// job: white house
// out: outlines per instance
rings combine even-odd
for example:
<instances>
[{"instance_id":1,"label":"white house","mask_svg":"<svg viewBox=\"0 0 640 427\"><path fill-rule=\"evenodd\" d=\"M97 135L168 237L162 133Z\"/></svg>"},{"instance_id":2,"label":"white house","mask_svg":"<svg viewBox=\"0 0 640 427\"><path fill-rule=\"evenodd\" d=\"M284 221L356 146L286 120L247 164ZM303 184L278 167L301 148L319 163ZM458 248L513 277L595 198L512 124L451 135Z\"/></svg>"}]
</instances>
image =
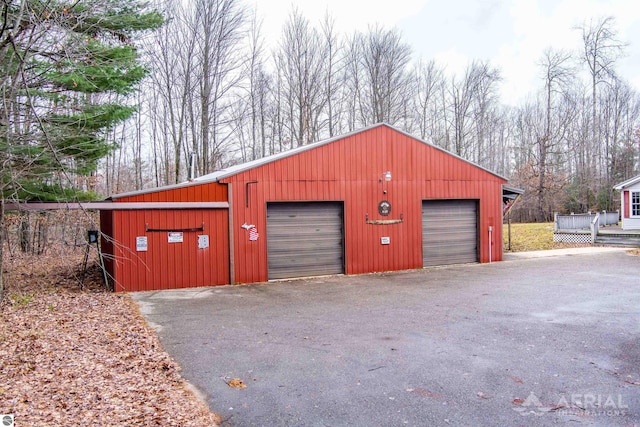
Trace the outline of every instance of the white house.
<instances>
[{"instance_id":1,"label":"white house","mask_svg":"<svg viewBox=\"0 0 640 427\"><path fill-rule=\"evenodd\" d=\"M621 197L622 227L623 230L633 230L640 229L640 175L639 175L614 186L615 190L621 191Z\"/></svg>"}]
</instances>

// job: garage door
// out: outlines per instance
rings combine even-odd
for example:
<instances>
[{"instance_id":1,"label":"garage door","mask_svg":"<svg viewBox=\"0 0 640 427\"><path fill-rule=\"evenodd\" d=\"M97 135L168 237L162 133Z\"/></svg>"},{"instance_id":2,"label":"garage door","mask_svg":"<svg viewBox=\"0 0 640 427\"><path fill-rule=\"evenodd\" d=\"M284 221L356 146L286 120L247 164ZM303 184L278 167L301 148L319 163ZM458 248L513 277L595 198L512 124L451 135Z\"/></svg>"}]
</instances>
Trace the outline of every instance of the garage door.
<instances>
[{"instance_id":1,"label":"garage door","mask_svg":"<svg viewBox=\"0 0 640 427\"><path fill-rule=\"evenodd\" d=\"M424 201L422 210L423 224L423 266L429 266L478 262L477 200L439 200L437 201Z\"/></svg>"},{"instance_id":2,"label":"garage door","mask_svg":"<svg viewBox=\"0 0 640 427\"><path fill-rule=\"evenodd\" d=\"M267 207L267 227L268 273L269 279L277 279L332 274L339 274L344 272L343 225L343 203L309 202L299 203L269 203Z\"/></svg>"}]
</instances>

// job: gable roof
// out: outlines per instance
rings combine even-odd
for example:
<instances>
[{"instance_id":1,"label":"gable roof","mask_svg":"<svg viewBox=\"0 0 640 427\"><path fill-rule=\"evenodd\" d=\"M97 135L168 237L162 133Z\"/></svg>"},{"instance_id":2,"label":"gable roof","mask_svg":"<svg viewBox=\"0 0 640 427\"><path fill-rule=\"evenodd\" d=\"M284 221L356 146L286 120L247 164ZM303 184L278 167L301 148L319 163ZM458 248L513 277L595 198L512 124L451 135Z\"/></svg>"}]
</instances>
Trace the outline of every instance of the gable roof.
<instances>
[{"instance_id":1,"label":"gable roof","mask_svg":"<svg viewBox=\"0 0 640 427\"><path fill-rule=\"evenodd\" d=\"M616 190L620 191L635 185L635 184L640 183L640 175L634 177L615 185L613 188Z\"/></svg>"},{"instance_id":2,"label":"gable roof","mask_svg":"<svg viewBox=\"0 0 640 427\"><path fill-rule=\"evenodd\" d=\"M379 123L373 125L343 134L323 140L298 147L285 151L241 164L236 165L198 177L188 182L148 189L112 195L107 199L114 199L151 193L158 191L162 191L215 182L238 174L257 167L262 166L307 151L347 138L351 136L384 126L408 137L474 166L503 180L508 181L508 179L492 171L467 160L453 153L385 123Z\"/></svg>"}]
</instances>

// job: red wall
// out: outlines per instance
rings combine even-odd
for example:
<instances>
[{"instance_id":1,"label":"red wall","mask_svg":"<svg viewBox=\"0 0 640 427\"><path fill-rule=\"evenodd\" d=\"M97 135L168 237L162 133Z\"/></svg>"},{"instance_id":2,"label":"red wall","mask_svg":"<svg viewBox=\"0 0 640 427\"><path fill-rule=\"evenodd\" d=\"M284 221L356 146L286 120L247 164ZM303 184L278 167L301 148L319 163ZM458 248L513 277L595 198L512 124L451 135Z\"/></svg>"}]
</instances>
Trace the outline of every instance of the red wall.
<instances>
[{"instance_id":1,"label":"red wall","mask_svg":"<svg viewBox=\"0 0 640 427\"><path fill-rule=\"evenodd\" d=\"M502 186L506 180L439 149L412 138L385 125L381 125L222 179L220 183L204 183L115 198L116 202L196 202L229 201L230 209L140 210L103 212L103 232L109 229L117 244L107 248L115 257L110 269L116 280L116 290L147 290L234 283L262 282L267 280L266 204L275 201L340 201L344 203L346 274L422 268L422 201L437 199L473 199L479 201L480 262L489 262L488 226L493 226L492 255L494 261L502 260ZM187 228L199 226L204 220L205 232L184 232L184 243L168 243L166 232L145 232L145 223L151 228ZM260 235L258 241L249 241L249 232L241 228L242 223L255 224ZM391 202L392 210L388 218L378 215L378 203L383 199ZM403 223L383 225L366 224L367 213L370 220L403 218ZM137 253L135 237L147 235L149 251ZM206 250L197 249L197 234L208 234L211 247ZM392 174L391 182L379 181L387 170ZM390 238L390 245L381 245L380 240L384 236Z\"/></svg>"},{"instance_id":2,"label":"red wall","mask_svg":"<svg viewBox=\"0 0 640 427\"><path fill-rule=\"evenodd\" d=\"M121 210L111 211L114 243L110 251L115 255L110 272L113 276L115 290L138 291L216 285L229 283L228 209L186 209L182 210ZM147 226L151 229L181 229L201 227L204 221L204 231L183 231L183 243L168 243L168 232L160 231L146 231ZM136 251L136 236L147 236L148 251ZM209 248L198 249L198 235L209 235Z\"/></svg>"},{"instance_id":3,"label":"red wall","mask_svg":"<svg viewBox=\"0 0 640 427\"><path fill-rule=\"evenodd\" d=\"M626 190L627 191L623 191L624 203L624 213L623 211L624 218L630 218L630 191Z\"/></svg>"},{"instance_id":4,"label":"red wall","mask_svg":"<svg viewBox=\"0 0 640 427\"><path fill-rule=\"evenodd\" d=\"M189 184L191 185L175 188L163 189L161 188L156 191L142 194L117 197L114 201L121 202L219 202L224 202L228 201L227 186L214 182L200 185Z\"/></svg>"},{"instance_id":5,"label":"red wall","mask_svg":"<svg viewBox=\"0 0 640 427\"><path fill-rule=\"evenodd\" d=\"M479 199L480 261L489 262L488 226L493 226L492 255L494 261L502 259L502 185L505 180L443 151L419 141L386 126L379 126L374 128L244 172L220 181L231 184L230 193L233 215L235 281L244 283L268 281L266 241L266 203L274 201L344 201L346 274L418 268L422 267L422 200L437 199ZM398 219L402 213L404 222L390 225L366 225L366 214L372 219ZM247 232L240 227L244 222L256 225L261 237L256 241L249 241ZM388 218L380 216L377 210L378 203L385 198L392 204L392 211ZM249 180L258 182L249 186L249 208L245 201L246 184ZM386 170L393 174L390 182L378 181ZM391 245L380 245L381 236L390 236Z\"/></svg>"},{"instance_id":6,"label":"red wall","mask_svg":"<svg viewBox=\"0 0 640 427\"><path fill-rule=\"evenodd\" d=\"M196 209L150 210L114 210L101 212L101 230L109 239L102 238L102 246L107 270L111 276L116 291L138 291L228 284L230 280L229 267L229 209ZM121 197L114 196L114 202L206 202L227 201L227 186L217 183L208 183L200 185L192 185ZM200 227L204 221L205 231L183 231L183 243L168 243L168 232L147 232L146 225L153 229L179 229ZM136 240L137 236L147 236L149 249L145 252L136 250ZM209 249L198 249L197 235L209 235Z\"/></svg>"}]
</instances>

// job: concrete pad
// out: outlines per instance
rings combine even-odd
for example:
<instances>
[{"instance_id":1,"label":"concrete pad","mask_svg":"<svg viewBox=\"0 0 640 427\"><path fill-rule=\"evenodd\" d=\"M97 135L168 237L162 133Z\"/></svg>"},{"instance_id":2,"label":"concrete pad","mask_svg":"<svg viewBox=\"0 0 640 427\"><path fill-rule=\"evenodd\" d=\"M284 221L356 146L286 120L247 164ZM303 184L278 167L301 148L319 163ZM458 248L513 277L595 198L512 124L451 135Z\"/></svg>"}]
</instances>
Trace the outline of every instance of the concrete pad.
<instances>
[{"instance_id":1,"label":"concrete pad","mask_svg":"<svg viewBox=\"0 0 640 427\"><path fill-rule=\"evenodd\" d=\"M218 287L194 290L131 294L144 308L145 318L161 327L159 334L162 344L183 368L182 375L203 393L210 407L224 418L224 426L482 426L640 426L640 258L611 248L583 248L561 252L568 256L529 257L508 262L454 266L392 273L314 278L264 284ZM232 388L227 383L237 377L248 387Z\"/></svg>"},{"instance_id":2,"label":"concrete pad","mask_svg":"<svg viewBox=\"0 0 640 427\"><path fill-rule=\"evenodd\" d=\"M504 252L503 259L507 261L522 259L549 257L572 255L606 253L625 252L629 250L629 248L617 247L605 247L591 246L587 247L565 248L561 249L545 250L522 252Z\"/></svg>"}]
</instances>

